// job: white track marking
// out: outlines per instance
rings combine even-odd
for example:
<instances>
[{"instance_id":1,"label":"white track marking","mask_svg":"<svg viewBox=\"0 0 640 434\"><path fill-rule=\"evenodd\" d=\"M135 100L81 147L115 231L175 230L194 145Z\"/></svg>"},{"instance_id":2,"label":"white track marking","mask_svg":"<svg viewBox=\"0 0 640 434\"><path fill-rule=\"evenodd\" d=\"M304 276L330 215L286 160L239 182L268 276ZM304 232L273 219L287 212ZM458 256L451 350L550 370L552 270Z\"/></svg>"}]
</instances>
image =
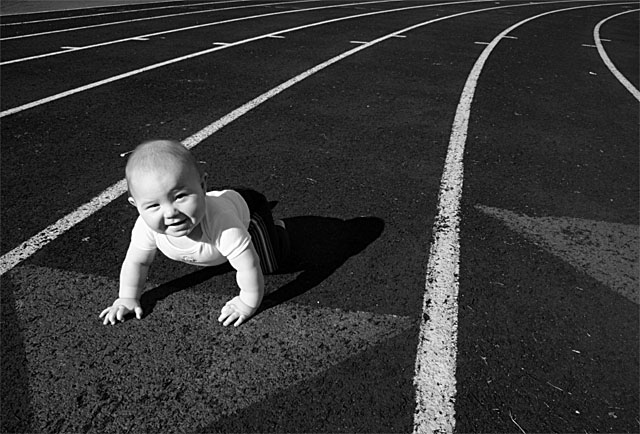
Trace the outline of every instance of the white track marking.
<instances>
[{"instance_id":1,"label":"white track marking","mask_svg":"<svg viewBox=\"0 0 640 434\"><path fill-rule=\"evenodd\" d=\"M538 14L517 23L503 31L488 44L475 63L467 79L456 110L440 187L438 209L433 228L433 239L428 260L422 319L415 366L416 406L414 417L414 433L453 433L455 426L456 366L457 342L459 271L459 248L460 203L463 183L463 158L471 107L478 79L487 59L497 44L516 28L533 20L550 14L584 8L619 4L612 4L581 6L561 9Z\"/></svg>"},{"instance_id":2,"label":"white track marking","mask_svg":"<svg viewBox=\"0 0 640 434\"><path fill-rule=\"evenodd\" d=\"M139 18L127 20L96 24L91 25L55 30L24 35L12 36L13 37L0 38L0 41L12 40L61 33L109 26L144 21L196 14L215 12L221 11L256 7L263 6L270 6L274 3L269 3L267 4L262 4L238 6L223 8L210 9L199 11L195 11L149 17ZM317 1L319 0L296 0L296 2L310 2ZM399 1L397 0L387 0L390 1Z\"/></svg>"},{"instance_id":3,"label":"white track marking","mask_svg":"<svg viewBox=\"0 0 640 434\"><path fill-rule=\"evenodd\" d=\"M133 13L165 9L186 8L196 6L220 4L228 3L245 2L250 0L234 0L232 1L206 2L200 3L185 3L178 5L156 7L108 12L72 16L68 17L61 17L35 20L11 23L0 23L0 27L33 24L37 23L61 21L94 17ZM84 7L77 9L66 9L45 11L29 12L23 14L38 14L56 12L63 12L99 8L112 7L127 6L131 4L116 4L114 5L107 5L88 7ZM14 14L6 15L4 16L21 15L24 13L18 13ZM138 5L147 4L149 3L133 3L133 5ZM164 0L168 2L173 0Z\"/></svg>"},{"instance_id":4,"label":"white track marking","mask_svg":"<svg viewBox=\"0 0 640 434\"><path fill-rule=\"evenodd\" d=\"M209 23L195 25L174 29L157 32L98 43L77 48L83 50L96 48L130 41L141 37L148 38L180 32L198 29L207 27L265 17L301 12L305 12L333 8L339 8L358 3L345 4L324 6L302 9L268 13L230 19ZM0 62L0 66L43 58L63 54L69 53L65 51L58 51ZM376 0L368 3L396 2L401 0ZM476 0L479 1L489 1L487 0Z\"/></svg>"},{"instance_id":5,"label":"white track marking","mask_svg":"<svg viewBox=\"0 0 640 434\"><path fill-rule=\"evenodd\" d=\"M302 12L332 8L338 8L351 6L355 4L372 4L402 1L404 0L377 0L367 2L343 4L335 5L284 11L236 18L216 22L197 25L130 37L79 47L77 47L75 51L97 48L114 44L127 42L142 37L149 38L157 36L223 24L283 14ZM0 62L0 66L39 59L69 53L69 51L60 51L52 52L4 61ZM212 9L214 10L191 12L198 13L222 10L223 9ZM555 3L578 1L577 0L556 1ZM491 0L471 0L471 2L482 2ZM372 13L385 13L393 10L386 11L384 10ZM364 16L369 14L355 15L354 17ZM449 4L458 4L462 2L453 2ZM587 1L600 1L598 0L584 0ZM314 1L312 0L300 0L303 1ZM251 5L255 7L261 5ZM430 6L421 6L424 7L432 7Z\"/></svg>"},{"instance_id":6,"label":"white track marking","mask_svg":"<svg viewBox=\"0 0 640 434\"><path fill-rule=\"evenodd\" d=\"M0 112L0 118L58 100L85 91L139 74L176 63L212 53L217 51L255 41L273 36L292 32L313 27L345 20L380 14L389 13L420 8L425 8L439 6L446 4L455 4L453 3L439 3L441 4L422 5L361 14L344 17L313 23L249 38L239 41L182 56L134 70L111 77L38 100ZM475 1L486 1L484 0L472 0ZM464 1L454 3L465 3Z\"/></svg>"},{"instance_id":7,"label":"white track marking","mask_svg":"<svg viewBox=\"0 0 640 434\"><path fill-rule=\"evenodd\" d=\"M598 51L602 59L608 68L620 82L639 102L640 100L640 92L615 66L607 54L602 43L603 39L600 38L600 29L603 24L609 20L624 14L634 12L640 11L639 9L625 11L611 16L599 22L595 27L593 33L594 40Z\"/></svg>"},{"instance_id":8,"label":"white track marking","mask_svg":"<svg viewBox=\"0 0 640 434\"><path fill-rule=\"evenodd\" d=\"M2 275L32 255L62 234L104 207L126 192L126 180L121 180L108 188L89 202L44 229L12 250L0 257L0 275ZM286 89L327 67L351 55L397 35L429 24L469 14L511 7L525 6L527 5L515 5L511 6L501 6L464 12L427 21L387 35L347 51L304 72L250 101L183 141L184 145L190 149L239 117Z\"/></svg>"},{"instance_id":9,"label":"white track marking","mask_svg":"<svg viewBox=\"0 0 640 434\"><path fill-rule=\"evenodd\" d=\"M19 15L30 15L48 13L62 12L66 12L82 10L87 10L100 8L107 7L116 7L126 5L137 5L148 4L152 2L152 0L146 1L135 1L124 3L105 5L106 4L90 6L86 4L87 2L83 5L79 7L60 8L56 8L47 10L37 10L30 12L16 12L4 14L4 13L0 16L7 17ZM158 0L157 3L169 2L173 0ZM239 2L250 0L233 0ZM53 5L54 0L49 0ZM21 0L26 3L27 0ZM186 1L184 0L176 0L179 1Z\"/></svg>"}]
</instances>

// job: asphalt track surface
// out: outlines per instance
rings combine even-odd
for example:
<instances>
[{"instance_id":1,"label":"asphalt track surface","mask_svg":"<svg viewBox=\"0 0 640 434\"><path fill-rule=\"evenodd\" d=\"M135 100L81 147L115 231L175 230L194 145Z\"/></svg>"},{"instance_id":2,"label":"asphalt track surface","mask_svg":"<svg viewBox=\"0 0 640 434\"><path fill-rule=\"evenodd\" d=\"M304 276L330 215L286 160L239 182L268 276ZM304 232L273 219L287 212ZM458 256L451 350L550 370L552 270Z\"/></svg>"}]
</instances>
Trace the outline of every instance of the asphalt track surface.
<instances>
[{"instance_id":1,"label":"asphalt track surface","mask_svg":"<svg viewBox=\"0 0 640 434\"><path fill-rule=\"evenodd\" d=\"M1 98L2 432L546 432L639 432L638 203L639 197L638 160L638 2L512 2L348 1L176 2L4 16L1 21ZM161 258L153 265L144 299L145 318L104 327L97 314L116 298L119 269L136 215L123 196L114 195L65 226L57 223L122 180L127 151L149 138L173 138L187 142L208 170L212 185L248 185L264 191L291 232L294 254L287 270L265 279L271 293L259 314L238 329L217 324L218 309L237 292L233 275L227 268L196 269ZM458 210L455 281L439 307L448 313L440 317L432 277L435 238L448 229L441 222L444 171L468 85L473 84L463 144L464 182ZM424 330L447 330L444 361L425 358L418 348L435 346ZM131 74L126 73L209 49L208 53ZM604 62L598 43L631 87L626 87ZM470 76L483 52L489 54L475 82Z\"/></svg>"}]
</instances>

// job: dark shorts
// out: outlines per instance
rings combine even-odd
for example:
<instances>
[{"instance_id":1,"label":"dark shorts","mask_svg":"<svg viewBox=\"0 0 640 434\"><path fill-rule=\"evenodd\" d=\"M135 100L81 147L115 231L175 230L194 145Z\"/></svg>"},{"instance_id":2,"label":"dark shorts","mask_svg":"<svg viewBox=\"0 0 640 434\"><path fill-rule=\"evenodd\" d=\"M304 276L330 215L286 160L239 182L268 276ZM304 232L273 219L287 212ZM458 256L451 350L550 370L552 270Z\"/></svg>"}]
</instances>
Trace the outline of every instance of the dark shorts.
<instances>
[{"instance_id":1,"label":"dark shorts","mask_svg":"<svg viewBox=\"0 0 640 434\"><path fill-rule=\"evenodd\" d=\"M275 225L271 210L271 206L264 195L254 190L241 188L231 188L241 195L247 204L250 212L250 222L248 230L257 253L259 257L262 270L264 274L270 274L276 272L282 264L288 252L287 239L286 231L281 227Z\"/></svg>"}]
</instances>

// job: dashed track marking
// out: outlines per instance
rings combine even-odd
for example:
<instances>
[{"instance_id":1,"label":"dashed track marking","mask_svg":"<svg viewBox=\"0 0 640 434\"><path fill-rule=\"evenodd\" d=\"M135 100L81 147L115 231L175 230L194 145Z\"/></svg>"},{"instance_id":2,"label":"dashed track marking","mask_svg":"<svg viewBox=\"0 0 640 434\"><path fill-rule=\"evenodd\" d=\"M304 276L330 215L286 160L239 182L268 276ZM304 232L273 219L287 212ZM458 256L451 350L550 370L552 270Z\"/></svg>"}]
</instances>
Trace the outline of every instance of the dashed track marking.
<instances>
[{"instance_id":1,"label":"dashed track marking","mask_svg":"<svg viewBox=\"0 0 640 434\"><path fill-rule=\"evenodd\" d=\"M274 35L278 35L345 20L381 14L422 8L435 7L443 4L432 4L401 8L337 18L313 23L257 36L209 49L197 52L171 59L117 75L73 89L0 112L0 118L42 105L82 92L89 90L136 75L180 62L202 56L210 54L219 50L248 43L267 38ZM463 1L455 3L466 3ZM514 7L523 5L515 5Z\"/></svg>"},{"instance_id":2,"label":"dashed track marking","mask_svg":"<svg viewBox=\"0 0 640 434\"><path fill-rule=\"evenodd\" d=\"M333 5L293 10L288 10L280 12L275 12L235 18L209 23L201 24L147 34L130 37L88 45L81 47L83 50L95 48L126 42L142 37L146 38L208 27L253 19L292 13L343 7L348 6L348 4ZM64 51L56 51L37 55L0 62L0 66L34 60L58 55L67 53ZM371 3L398 1L402 0L376 0ZM77 27L79 28L68 29L64 31L80 30L84 30L89 27ZM137 20L125 21L120 23L129 23ZM3 40L20 38L14 36L13 38L4 38ZM34 34L29 36L36 36L44 34ZM215 9L211 11L218 11L223 9ZM156 19L162 17L152 17ZM485 0L475 0L478 1L487 1ZM148 20L153 18L144 18ZM201 13L201 10L196 13Z\"/></svg>"}]
</instances>

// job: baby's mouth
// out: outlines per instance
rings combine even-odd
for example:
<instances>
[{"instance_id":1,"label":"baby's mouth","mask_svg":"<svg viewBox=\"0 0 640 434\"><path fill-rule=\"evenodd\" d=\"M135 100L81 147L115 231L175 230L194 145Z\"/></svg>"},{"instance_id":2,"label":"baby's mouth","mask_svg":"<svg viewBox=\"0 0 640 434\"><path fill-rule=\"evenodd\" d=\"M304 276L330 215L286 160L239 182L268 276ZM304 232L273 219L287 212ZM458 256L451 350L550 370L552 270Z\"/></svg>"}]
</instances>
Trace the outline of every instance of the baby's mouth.
<instances>
[{"instance_id":1,"label":"baby's mouth","mask_svg":"<svg viewBox=\"0 0 640 434\"><path fill-rule=\"evenodd\" d=\"M168 227L177 227L181 226L185 224L187 220L185 219L178 222L165 225Z\"/></svg>"}]
</instances>

